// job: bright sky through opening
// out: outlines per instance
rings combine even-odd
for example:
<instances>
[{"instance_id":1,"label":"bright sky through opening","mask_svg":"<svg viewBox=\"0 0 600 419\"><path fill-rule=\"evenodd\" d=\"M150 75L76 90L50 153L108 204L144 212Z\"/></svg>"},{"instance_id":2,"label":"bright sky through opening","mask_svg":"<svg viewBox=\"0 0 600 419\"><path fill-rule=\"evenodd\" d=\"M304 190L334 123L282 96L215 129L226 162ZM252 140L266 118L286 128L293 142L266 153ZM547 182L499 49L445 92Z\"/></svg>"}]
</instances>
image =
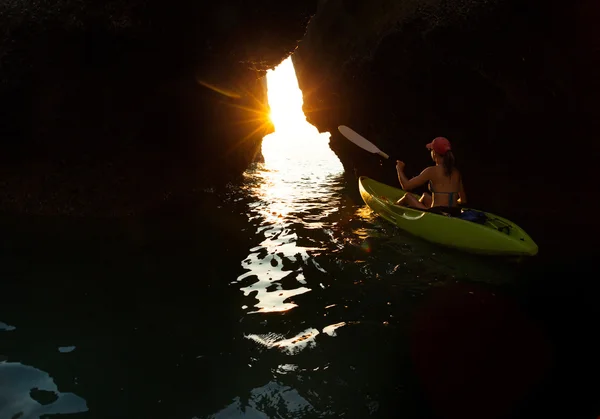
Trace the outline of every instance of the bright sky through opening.
<instances>
[{"instance_id":1,"label":"bright sky through opening","mask_svg":"<svg viewBox=\"0 0 600 419\"><path fill-rule=\"evenodd\" d=\"M267 71L268 101L271 109L270 116L277 132L282 133L286 132L311 131L310 127L312 127L307 121L302 109L303 101L302 93L299 87L291 57L289 57L274 70Z\"/></svg>"},{"instance_id":2,"label":"bright sky through opening","mask_svg":"<svg viewBox=\"0 0 600 419\"><path fill-rule=\"evenodd\" d=\"M270 117L274 125L275 132L263 137L262 153L268 166L276 165L284 160L289 159L296 161L305 160L322 163L327 160L327 165L334 172L338 172L342 169L339 160L329 147L329 133L319 133L316 127L308 123L302 109L303 101L302 91L300 90L291 57L289 57L273 70L267 70L267 91L270 110Z\"/></svg>"}]
</instances>

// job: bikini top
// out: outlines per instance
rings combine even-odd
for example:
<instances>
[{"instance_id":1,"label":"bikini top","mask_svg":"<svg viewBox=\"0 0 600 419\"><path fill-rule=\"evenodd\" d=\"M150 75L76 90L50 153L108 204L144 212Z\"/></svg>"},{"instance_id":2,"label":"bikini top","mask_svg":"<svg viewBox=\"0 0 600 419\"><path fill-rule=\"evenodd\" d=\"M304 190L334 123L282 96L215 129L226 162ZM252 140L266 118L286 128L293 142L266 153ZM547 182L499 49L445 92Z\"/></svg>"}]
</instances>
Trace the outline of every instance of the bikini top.
<instances>
[{"instance_id":1,"label":"bikini top","mask_svg":"<svg viewBox=\"0 0 600 419\"><path fill-rule=\"evenodd\" d=\"M432 193L433 194L446 194L448 195L449 205L447 206L451 207L454 206L454 194L458 194L458 191L454 192L435 192L433 189L432 183L430 179L429 184L429 189Z\"/></svg>"}]
</instances>

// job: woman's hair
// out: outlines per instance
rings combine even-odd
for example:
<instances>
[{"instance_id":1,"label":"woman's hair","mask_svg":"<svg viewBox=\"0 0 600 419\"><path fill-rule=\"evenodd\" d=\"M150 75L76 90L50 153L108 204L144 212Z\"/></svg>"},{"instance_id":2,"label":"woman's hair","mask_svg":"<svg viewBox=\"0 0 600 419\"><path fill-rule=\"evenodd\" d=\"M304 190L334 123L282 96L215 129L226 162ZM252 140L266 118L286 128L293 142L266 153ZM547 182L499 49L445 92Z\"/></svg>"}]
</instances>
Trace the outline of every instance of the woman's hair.
<instances>
[{"instance_id":1,"label":"woman's hair","mask_svg":"<svg viewBox=\"0 0 600 419\"><path fill-rule=\"evenodd\" d=\"M455 167L455 159L453 154L451 150L448 150L443 156L443 162L445 174L450 177Z\"/></svg>"}]
</instances>

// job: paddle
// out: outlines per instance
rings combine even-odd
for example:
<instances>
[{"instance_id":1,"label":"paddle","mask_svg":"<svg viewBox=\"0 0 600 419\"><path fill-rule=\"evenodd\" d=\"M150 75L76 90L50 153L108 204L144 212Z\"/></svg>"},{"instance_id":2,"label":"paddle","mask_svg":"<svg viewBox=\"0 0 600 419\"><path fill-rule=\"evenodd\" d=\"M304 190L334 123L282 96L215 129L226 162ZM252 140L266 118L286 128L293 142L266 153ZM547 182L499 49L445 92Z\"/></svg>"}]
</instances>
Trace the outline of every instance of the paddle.
<instances>
[{"instance_id":1,"label":"paddle","mask_svg":"<svg viewBox=\"0 0 600 419\"><path fill-rule=\"evenodd\" d=\"M342 135L352 142L358 146L371 153L377 154L386 159L389 159L389 155L382 151L376 146L365 138L350 128L344 125L339 125L338 129Z\"/></svg>"}]
</instances>

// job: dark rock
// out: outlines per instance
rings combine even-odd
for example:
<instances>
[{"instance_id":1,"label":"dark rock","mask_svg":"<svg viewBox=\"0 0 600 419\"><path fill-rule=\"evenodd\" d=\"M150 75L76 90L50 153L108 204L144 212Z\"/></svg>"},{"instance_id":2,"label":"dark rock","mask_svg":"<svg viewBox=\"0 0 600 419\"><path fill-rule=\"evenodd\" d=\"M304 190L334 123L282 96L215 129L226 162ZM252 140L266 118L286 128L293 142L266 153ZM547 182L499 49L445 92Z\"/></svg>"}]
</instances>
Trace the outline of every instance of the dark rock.
<instances>
[{"instance_id":1,"label":"dark rock","mask_svg":"<svg viewBox=\"0 0 600 419\"><path fill-rule=\"evenodd\" d=\"M592 175L594 156L600 155L597 137L600 110L598 106L600 54L596 21L600 15L600 5L590 1L470 1L454 0L423 2L394 2L390 1L348 2L331 0L321 4L293 58L304 95L304 105L308 120L320 129L333 133L331 144L348 171L397 184L394 165L363 151L344 139L337 131L338 124L348 125L378 145L383 151L407 162L407 175L416 175L431 162L423 145L440 134L453 141L458 164L463 173L470 205L501 214L524 226L536 240L549 240L558 247L575 233L586 236L590 227L588 215L594 214L598 203L586 181Z\"/></svg>"},{"instance_id":2,"label":"dark rock","mask_svg":"<svg viewBox=\"0 0 600 419\"><path fill-rule=\"evenodd\" d=\"M0 4L0 25L3 29L0 41L0 210L19 213L117 216L145 211L163 201L164 197L219 183L223 184L243 171L253 159L259 158L260 139L274 129L267 117L268 109L263 75L294 51L317 4L313 1L290 4L268 0L251 2L230 0L210 3L186 1L167 6L155 0L116 0L98 3L61 0L57 2L35 2L7 1Z\"/></svg>"}]
</instances>

